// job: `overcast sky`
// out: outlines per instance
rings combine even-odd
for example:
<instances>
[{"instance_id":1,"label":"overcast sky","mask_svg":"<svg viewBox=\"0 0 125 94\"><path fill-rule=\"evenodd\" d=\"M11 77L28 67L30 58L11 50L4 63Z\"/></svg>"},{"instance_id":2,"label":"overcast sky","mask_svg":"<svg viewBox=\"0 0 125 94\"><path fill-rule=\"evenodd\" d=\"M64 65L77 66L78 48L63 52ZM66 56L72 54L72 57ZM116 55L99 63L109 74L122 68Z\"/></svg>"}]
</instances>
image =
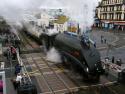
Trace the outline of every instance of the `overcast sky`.
<instances>
[{"instance_id":1,"label":"overcast sky","mask_svg":"<svg viewBox=\"0 0 125 94\"><path fill-rule=\"evenodd\" d=\"M21 20L22 16L23 13L27 10L32 11L38 9L43 6L47 8L48 7L67 7L69 8L67 12L67 14L80 23L86 25L84 24L88 24L89 27L93 22L94 19L93 18L94 15L93 11L96 6L97 6L98 2L98 0L0 0L1 1L0 4L0 15L1 15L8 19L12 21L19 20Z\"/></svg>"}]
</instances>

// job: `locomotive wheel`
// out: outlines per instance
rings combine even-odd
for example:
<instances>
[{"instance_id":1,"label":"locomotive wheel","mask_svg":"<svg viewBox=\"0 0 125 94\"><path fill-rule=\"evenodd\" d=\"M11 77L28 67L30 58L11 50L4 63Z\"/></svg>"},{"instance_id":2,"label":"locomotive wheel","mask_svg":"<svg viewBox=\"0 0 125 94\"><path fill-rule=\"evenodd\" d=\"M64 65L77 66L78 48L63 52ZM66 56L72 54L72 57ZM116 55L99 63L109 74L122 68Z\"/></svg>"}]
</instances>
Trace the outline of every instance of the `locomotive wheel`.
<instances>
[{"instance_id":1,"label":"locomotive wheel","mask_svg":"<svg viewBox=\"0 0 125 94\"><path fill-rule=\"evenodd\" d=\"M87 75L84 77L83 76L83 80L86 81L95 82L93 83L98 82L99 82L100 78L100 76L98 75L91 77L93 76Z\"/></svg>"},{"instance_id":2,"label":"locomotive wheel","mask_svg":"<svg viewBox=\"0 0 125 94\"><path fill-rule=\"evenodd\" d=\"M62 58L62 62L65 67L69 69L71 66L70 61L67 57L63 55Z\"/></svg>"},{"instance_id":3,"label":"locomotive wheel","mask_svg":"<svg viewBox=\"0 0 125 94\"><path fill-rule=\"evenodd\" d=\"M82 80L83 78L83 81L88 81L89 79L88 74L87 76L84 72L83 76Z\"/></svg>"},{"instance_id":4,"label":"locomotive wheel","mask_svg":"<svg viewBox=\"0 0 125 94\"><path fill-rule=\"evenodd\" d=\"M66 56L63 55L62 58L63 64L66 65L67 65L68 61L68 58L67 60Z\"/></svg>"},{"instance_id":5,"label":"locomotive wheel","mask_svg":"<svg viewBox=\"0 0 125 94\"><path fill-rule=\"evenodd\" d=\"M95 79L94 80L94 81L99 82L100 78L100 75L96 75Z\"/></svg>"},{"instance_id":6,"label":"locomotive wheel","mask_svg":"<svg viewBox=\"0 0 125 94\"><path fill-rule=\"evenodd\" d=\"M47 49L46 44L44 40L42 40L43 48L45 55L47 53Z\"/></svg>"}]
</instances>

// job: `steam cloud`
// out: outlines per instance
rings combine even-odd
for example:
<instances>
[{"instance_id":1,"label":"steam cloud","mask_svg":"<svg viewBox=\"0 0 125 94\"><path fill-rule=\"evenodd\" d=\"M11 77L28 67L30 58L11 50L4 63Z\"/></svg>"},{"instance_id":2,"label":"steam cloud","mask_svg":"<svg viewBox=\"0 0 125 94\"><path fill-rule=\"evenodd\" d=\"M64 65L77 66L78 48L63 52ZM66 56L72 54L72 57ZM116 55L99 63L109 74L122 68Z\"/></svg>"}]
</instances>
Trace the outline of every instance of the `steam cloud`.
<instances>
[{"instance_id":1,"label":"steam cloud","mask_svg":"<svg viewBox=\"0 0 125 94\"><path fill-rule=\"evenodd\" d=\"M41 6L41 8L45 8L46 10L46 8L51 9L55 8L56 9L62 9L60 8L64 9L65 14L70 17L73 21L74 20L80 24L80 28L82 28L82 32L84 30L86 30L86 28L90 28L92 25L94 21L94 15L95 11L94 11L96 7L98 4L99 0L56 0L50 1L52 0L46 0L46 2L45 0Z\"/></svg>"},{"instance_id":2,"label":"steam cloud","mask_svg":"<svg viewBox=\"0 0 125 94\"><path fill-rule=\"evenodd\" d=\"M83 31L84 30L87 28L90 28L92 25L94 21L94 15L95 11L94 11L96 7L98 4L98 0L72 0L74 1L70 0L64 0L68 2L64 2L65 5L69 7L67 12L72 19L77 21L80 25L80 29L81 27Z\"/></svg>"},{"instance_id":3,"label":"steam cloud","mask_svg":"<svg viewBox=\"0 0 125 94\"><path fill-rule=\"evenodd\" d=\"M80 29L81 27L84 31L88 26L90 28L93 23L94 19L94 10L98 3L98 0L1 0L0 5L0 16L3 16L6 20L11 22L15 21L19 23L23 19L23 15L25 12L32 11L30 12L38 11L42 8L49 9L61 9L63 8L66 15L70 17L72 20L77 21L80 25ZM61 62L61 59L59 54L53 47L47 54L47 60L49 60L55 62Z\"/></svg>"},{"instance_id":4,"label":"steam cloud","mask_svg":"<svg viewBox=\"0 0 125 94\"><path fill-rule=\"evenodd\" d=\"M51 48L47 53L46 59L49 61L57 63L61 63L61 57L59 53L55 48Z\"/></svg>"},{"instance_id":5,"label":"steam cloud","mask_svg":"<svg viewBox=\"0 0 125 94\"><path fill-rule=\"evenodd\" d=\"M8 19L6 20L14 21L18 21L22 19L22 14L26 12L24 11L35 11L39 9L40 8L50 8L48 9L55 8L55 9L62 8L67 8L67 10L65 12L68 16L72 18L74 20L79 22L77 23L80 23L81 28L89 27L93 24L94 18L93 20L94 13L94 9L97 5L99 0L1 0L0 7L0 15L4 16L4 18Z\"/></svg>"},{"instance_id":6,"label":"steam cloud","mask_svg":"<svg viewBox=\"0 0 125 94\"><path fill-rule=\"evenodd\" d=\"M22 20L22 14L27 10L32 11L36 9L38 5L39 6L40 6L41 0L37 0L37 2L34 0L1 0L0 5L0 14L2 17L3 15L5 19L11 21L18 21Z\"/></svg>"}]
</instances>

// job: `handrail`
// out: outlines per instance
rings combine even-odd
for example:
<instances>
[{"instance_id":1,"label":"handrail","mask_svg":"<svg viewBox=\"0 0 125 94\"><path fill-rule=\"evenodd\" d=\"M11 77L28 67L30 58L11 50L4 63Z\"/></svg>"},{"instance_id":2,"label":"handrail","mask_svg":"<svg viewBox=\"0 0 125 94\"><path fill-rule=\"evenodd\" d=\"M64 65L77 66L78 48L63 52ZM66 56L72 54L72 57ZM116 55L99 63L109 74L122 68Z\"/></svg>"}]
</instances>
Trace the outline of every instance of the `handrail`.
<instances>
[{"instance_id":1,"label":"handrail","mask_svg":"<svg viewBox=\"0 0 125 94\"><path fill-rule=\"evenodd\" d=\"M31 79L27 71L26 67L25 67L21 58L19 54L19 52L17 48L16 50L18 62L22 67L23 65L22 71L23 75L26 74L27 74L28 80L29 78L30 83L32 83ZM24 79L24 81L25 81L25 80Z\"/></svg>"}]
</instances>

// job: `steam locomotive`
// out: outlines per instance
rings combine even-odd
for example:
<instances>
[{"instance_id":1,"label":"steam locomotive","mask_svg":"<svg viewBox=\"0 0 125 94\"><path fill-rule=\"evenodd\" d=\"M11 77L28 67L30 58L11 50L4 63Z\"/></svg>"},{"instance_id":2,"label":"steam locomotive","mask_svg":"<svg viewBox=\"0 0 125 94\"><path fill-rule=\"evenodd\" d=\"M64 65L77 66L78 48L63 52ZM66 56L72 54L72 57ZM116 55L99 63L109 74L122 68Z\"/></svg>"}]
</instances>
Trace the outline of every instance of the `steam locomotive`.
<instances>
[{"instance_id":1,"label":"steam locomotive","mask_svg":"<svg viewBox=\"0 0 125 94\"><path fill-rule=\"evenodd\" d=\"M48 50L49 50L53 47L54 47L60 52L62 60L64 65L69 66L70 66L74 69L80 74L83 76L84 80L89 80L98 81L100 77L101 73L102 75L104 71L102 67L101 62L100 55L96 48L94 46L87 38L83 36L79 37L77 35L70 33L67 32L63 33L57 33L51 34L47 33L48 29L49 28L53 29L53 26L50 26L44 30L43 31L39 37L35 37L41 42L42 40L42 45L43 43L45 49ZM28 34L32 35L33 34L29 34L31 33L27 31ZM78 28L78 33L80 29L79 30L79 25Z\"/></svg>"},{"instance_id":2,"label":"steam locomotive","mask_svg":"<svg viewBox=\"0 0 125 94\"><path fill-rule=\"evenodd\" d=\"M89 80L98 81L100 77L101 73L102 75L104 71L101 64L100 55L98 51L96 49L93 44L90 43L89 39L85 38L84 36L78 37L77 35L68 33L69 32L64 32L66 33L61 33L57 34L49 35L45 33L41 34L40 38L41 38L46 49L47 50L52 49L50 48L54 47L60 52L63 63L64 64L67 66L73 66L71 67L77 71L77 72L83 76L84 80Z\"/></svg>"}]
</instances>

